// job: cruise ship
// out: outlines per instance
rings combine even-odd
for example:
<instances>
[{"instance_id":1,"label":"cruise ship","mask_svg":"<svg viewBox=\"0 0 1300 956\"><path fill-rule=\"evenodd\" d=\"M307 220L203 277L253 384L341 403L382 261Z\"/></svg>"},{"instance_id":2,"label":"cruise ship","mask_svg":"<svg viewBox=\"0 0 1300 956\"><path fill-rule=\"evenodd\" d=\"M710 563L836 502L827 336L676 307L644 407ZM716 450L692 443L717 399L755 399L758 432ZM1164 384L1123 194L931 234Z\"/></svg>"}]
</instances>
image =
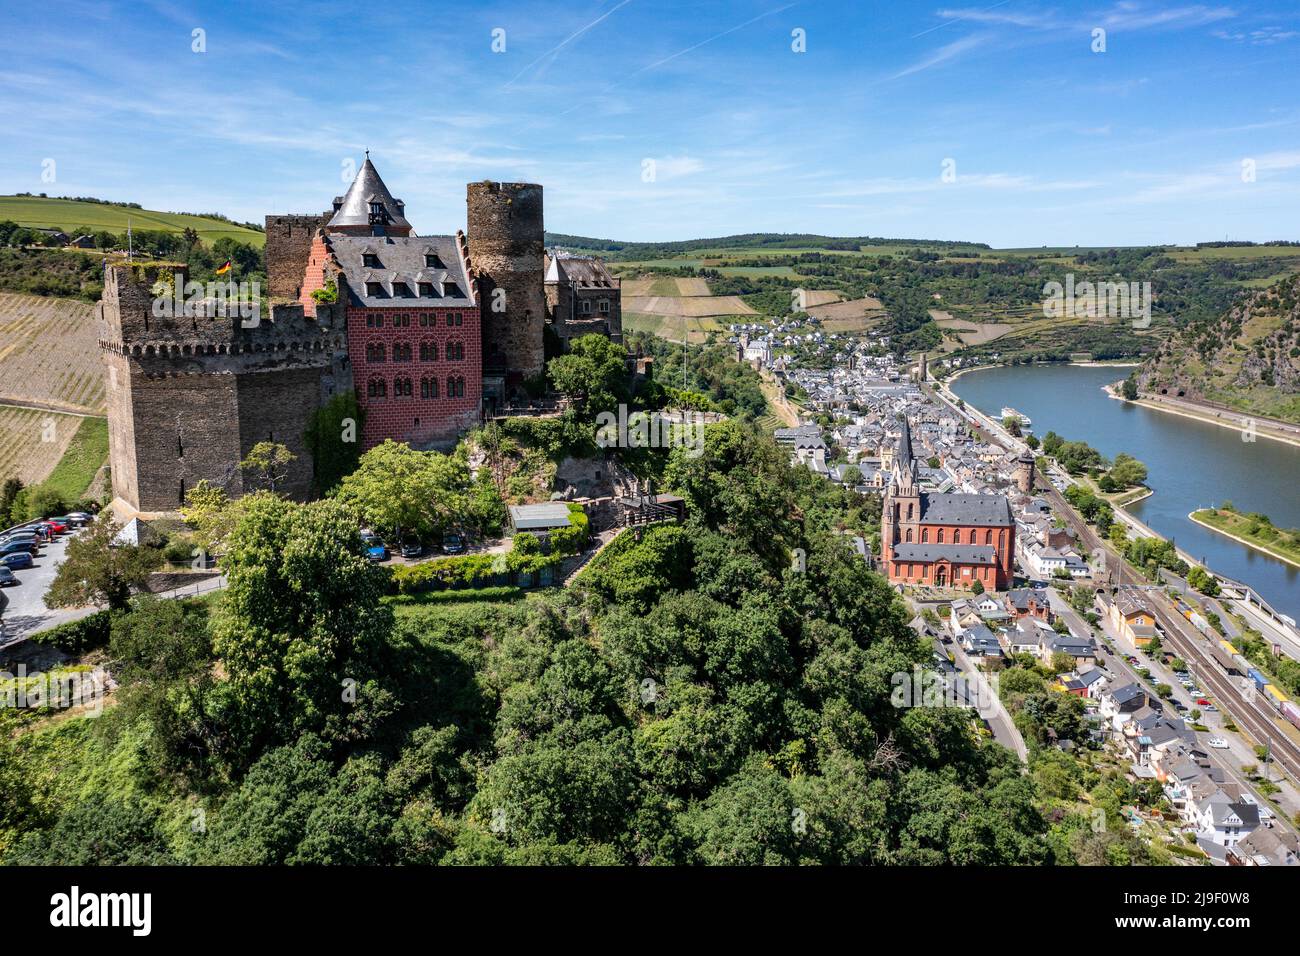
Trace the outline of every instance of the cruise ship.
<instances>
[{"instance_id":1,"label":"cruise ship","mask_svg":"<svg viewBox=\"0 0 1300 956\"><path fill-rule=\"evenodd\" d=\"M1023 426L1027 427L1032 425L1031 419L1026 415L1013 408L1008 406L1001 409L1001 418L1004 419L1011 417L1017 418Z\"/></svg>"}]
</instances>

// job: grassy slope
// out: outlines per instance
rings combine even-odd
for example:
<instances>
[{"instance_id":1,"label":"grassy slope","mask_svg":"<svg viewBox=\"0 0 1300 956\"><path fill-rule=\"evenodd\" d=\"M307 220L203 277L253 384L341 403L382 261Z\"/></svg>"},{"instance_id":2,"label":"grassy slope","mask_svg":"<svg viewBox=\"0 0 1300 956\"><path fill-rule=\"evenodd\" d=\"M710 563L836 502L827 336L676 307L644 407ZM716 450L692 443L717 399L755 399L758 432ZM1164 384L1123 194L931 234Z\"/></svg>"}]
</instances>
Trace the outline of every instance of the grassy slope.
<instances>
[{"instance_id":1,"label":"grassy slope","mask_svg":"<svg viewBox=\"0 0 1300 956\"><path fill-rule=\"evenodd\" d=\"M46 487L55 489L70 503L81 498L108 457L108 429L107 420L102 418L84 418L71 442L56 467L42 484Z\"/></svg>"},{"instance_id":2,"label":"grassy slope","mask_svg":"<svg viewBox=\"0 0 1300 956\"><path fill-rule=\"evenodd\" d=\"M265 242L263 233L220 220L185 214L136 209L126 207L53 198L0 196L0 221L9 220L28 227L58 228L64 231L71 231L83 226L119 233L126 232L129 218L132 229L181 232L187 227L193 227L208 245L224 236L259 247Z\"/></svg>"}]
</instances>

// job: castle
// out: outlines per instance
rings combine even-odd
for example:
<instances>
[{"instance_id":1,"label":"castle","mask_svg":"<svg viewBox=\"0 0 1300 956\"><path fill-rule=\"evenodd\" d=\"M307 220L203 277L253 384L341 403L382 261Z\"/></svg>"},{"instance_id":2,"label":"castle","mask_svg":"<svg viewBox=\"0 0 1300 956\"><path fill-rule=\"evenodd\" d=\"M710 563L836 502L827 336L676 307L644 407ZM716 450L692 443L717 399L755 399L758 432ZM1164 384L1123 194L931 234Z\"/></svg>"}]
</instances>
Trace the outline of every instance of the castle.
<instances>
[{"instance_id":1,"label":"castle","mask_svg":"<svg viewBox=\"0 0 1300 956\"><path fill-rule=\"evenodd\" d=\"M967 588L977 580L987 590L1005 590L1012 584L1015 543L1015 522L1006 496L920 492L908 425L905 418L901 420L901 434L889 462L890 477L883 501L881 544L883 569L891 583Z\"/></svg>"},{"instance_id":2,"label":"castle","mask_svg":"<svg viewBox=\"0 0 1300 956\"><path fill-rule=\"evenodd\" d=\"M295 498L310 494L314 467L304 436L317 410L334 395L351 389L363 411L362 448L393 438L423 448L448 447L470 427L522 400L544 372L548 332L561 352L571 338L595 330L621 342L620 288L600 260L545 250L541 185L487 181L467 185L467 228L452 235L418 235L368 156L348 190L322 215L269 215L265 221L269 315L257 318L156 315L157 282L186 281L184 266L109 262L96 320L107 379L111 466L114 495L126 512L174 512L197 481L206 480L237 496L246 489L238 465L261 440L283 443L296 457L280 490Z\"/></svg>"}]
</instances>

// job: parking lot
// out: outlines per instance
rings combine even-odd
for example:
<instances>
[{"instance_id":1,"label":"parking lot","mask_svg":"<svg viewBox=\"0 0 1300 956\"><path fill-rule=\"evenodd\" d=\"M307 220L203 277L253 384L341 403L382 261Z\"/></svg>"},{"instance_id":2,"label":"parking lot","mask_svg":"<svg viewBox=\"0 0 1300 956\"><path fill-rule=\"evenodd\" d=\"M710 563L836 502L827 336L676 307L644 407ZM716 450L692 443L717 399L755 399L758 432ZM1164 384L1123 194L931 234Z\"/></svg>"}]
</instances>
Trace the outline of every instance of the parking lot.
<instances>
[{"instance_id":1,"label":"parking lot","mask_svg":"<svg viewBox=\"0 0 1300 956\"><path fill-rule=\"evenodd\" d=\"M58 566L63 560L70 534L64 534L43 545L30 568L13 570L19 584L3 588L9 602L3 611L5 636L0 639L0 643L10 643L40 629L84 616L94 609L48 609L44 602L44 597L54 578Z\"/></svg>"}]
</instances>

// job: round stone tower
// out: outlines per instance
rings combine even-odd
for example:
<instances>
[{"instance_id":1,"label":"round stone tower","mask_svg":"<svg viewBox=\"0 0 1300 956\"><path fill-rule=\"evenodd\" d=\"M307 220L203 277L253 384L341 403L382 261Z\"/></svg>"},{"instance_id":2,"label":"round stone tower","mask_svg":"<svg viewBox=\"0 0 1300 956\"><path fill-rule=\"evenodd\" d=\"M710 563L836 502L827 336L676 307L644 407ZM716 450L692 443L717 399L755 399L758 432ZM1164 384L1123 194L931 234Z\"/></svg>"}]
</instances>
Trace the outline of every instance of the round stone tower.
<instances>
[{"instance_id":1,"label":"round stone tower","mask_svg":"<svg viewBox=\"0 0 1300 956\"><path fill-rule=\"evenodd\" d=\"M1015 467L1015 484L1019 491L1025 494L1032 494L1034 479L1034 458L1026 452L1018 456Z\"/></svg>"},{"instance_id":2,"label":"round stone tower","mask_svg":"<svg viewBox=\"0 0 1300 956\"><path fill-rule=\"evenodd\" d=\"M543 372L544 362L543 338L545 321L543 191L541 185L484 181L467 185L467 238L471 271L477 279L482 320L484 374L504 376L506 387L518 385L525 378Z\"/></svg>"}]
</instances>

